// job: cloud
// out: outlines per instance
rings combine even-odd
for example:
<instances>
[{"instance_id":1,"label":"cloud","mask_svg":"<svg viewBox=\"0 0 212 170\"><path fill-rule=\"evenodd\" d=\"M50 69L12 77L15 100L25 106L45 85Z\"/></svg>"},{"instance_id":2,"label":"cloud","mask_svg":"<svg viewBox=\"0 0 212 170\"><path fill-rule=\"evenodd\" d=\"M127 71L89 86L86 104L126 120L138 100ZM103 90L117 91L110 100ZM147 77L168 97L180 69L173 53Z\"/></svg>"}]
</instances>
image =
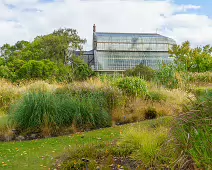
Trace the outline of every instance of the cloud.
<instances>
[{"instance_id":1,"label":"cloud","mask_svg":"<svg viewBox=\"0 0 212 170\"><path fill-rule=\"evenodd\" d=\"M88 44L86 44L86 49L90 49L92 44L92 26L95 22L97 26L97 31L104 32L156 32L157 29L160 34L172 37L179 43L186 40L191 41L193 45L212 43L212 37L209 35L212 28L212 19L204 15L194 14L195 10L199 10L200 6L190 5L176 5L173 1L165 0L158 1L132 0L125 1L115 0L56 0L51 2L48 0L48 3L42 3L45 1L37 0L4 0L4 2L0 2L0 9L1 13L0 20L0 46L4 43L14 43L19 40L28 40L32 41L35 36L49 33L56 29L63 27L67 27L77 29L81 37L88 39ZM16 8L10 8L4 4L12 5Z\"/></svg>"},{"instance_id":2,"label":"cloud","mask_svg":"<svg viewBox=\"0 0 212 170\"><path fill-rule=\"evenodd\" d=\"M177 7L176 9L180 11L184 11L184 12L188 10L193 10L191 9L196 10L201 8L201 6L191 5L192 4L188 5L182 5Z\"/></svg>"}]
</instances>

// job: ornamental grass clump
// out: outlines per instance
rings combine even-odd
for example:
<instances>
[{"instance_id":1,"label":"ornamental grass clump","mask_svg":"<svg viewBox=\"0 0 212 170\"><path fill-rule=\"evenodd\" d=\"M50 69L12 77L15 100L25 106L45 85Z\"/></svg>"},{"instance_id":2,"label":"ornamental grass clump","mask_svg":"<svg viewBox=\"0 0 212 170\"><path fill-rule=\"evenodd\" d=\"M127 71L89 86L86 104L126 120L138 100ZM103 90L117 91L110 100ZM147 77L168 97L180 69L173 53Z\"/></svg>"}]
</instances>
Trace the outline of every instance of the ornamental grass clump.
<instances>
[{"instance_id":1,"label":"ornamental grass clump","mask_svg":"<svg viewBox=\"0 0 212 170\"><path fill-rule=\"evenodd\" d=\"M77 94L74 96L77 100L78 105L77 103L78 108L76 111L74 119L75 122L77 127L85 129L86 128L90 129L94 128L98 128L111 126L111 117L110 110L108 107L107 99L103 93L92 93L94 94L88 93L90 94Z\"/></svg>"},{"instance_id":2,"label":"ornamental grass clump","mask_svg":"<svg viewBox=\"0 0 212 170\"><path fill-rule=\"evenodd\" d=\"M98 78L91 78L87 80L82 82L74 82L68 85L58 88L55 92L57 94L65 94L73 96L97 96L95 97L100 96L106 99L107 100L104 107L109 109L111 113L111 110L120 105L123 105L126 101L126 96L123 95L122 91L118 88L110 84L112 83L106 80L104 81Z\"/></svg>"},{"instance_id":3,"label":"ornamental grass clump","mask_svg":"<svg viewBox=\"0 0 212 170\"><path fill-rule=\"evenodd\" d=\"M21 100L20 100L15 104L14 104L10 110L10 120L17 125L17 127L24 130L24 129L33 128L40 128L43 126L48 124L52 126L61 123L58 121L60 121L57 107L56 103L57 103L55 96L51 93L44 93L40 92L38 93L29 93L25 94Z\"/></svg>"},{"instance_id":4,"label":"ornamental grass clump","mask_svg":"<svg viewBox=\"0 0 212 170\"><path fill-rule=\"evenodd\" d=\"M124 155L120 155L123 156L126 154L131 158L138 161L141 160L142 162L143 167L150 168L159 166L155 164L155 161L160 159L158 155L161 149L168 138L168 128L167 128L160 126L161 127L153 128L145 128L141 127L133 128L128 128L126 132L124 132L120 141L118 144L120 150L122 154L124 153Z\"/></svg>"},{"instance_id":5,"label":"ornamental grass clump","mask_svg":"<svg viewBox=\"0 0 212 170\"><path fill-rule=\"evenodd\" d=\"M189 82L194 83L212 83L212 72L207 72L199 73L195 72L195 73L190 72L186 74L188 74L188 76Z\"/></svg>"},{"instance_id":6,"label":"ornamental grass clump","mask_svg":"<svg viewBox=\"0 0 212 170\"><path fill-rule=\"evenodd\" d=\"M20 94L18 90L17 86L14 85L10 82L4 79L0 79L0 115L2 111L2 113L7 113L7 112L9 108L10 104L14 102L14 100L18 99L20 96Z\"/></svg>"},{"instance_id":7,"label":"ornamental grass clump","mask_svg":"<svg viewBox=\"0 0 212 170\"><path fill-rule=\"evenodd\" d=\"M60 128L74 125L76 127L79 129L90 129L104 127L111 125L111 116L108 111L106 107L106 100L104 96L90 95L85 96L62 94L56 94L48 92L31 92L24 95L22 99L12 106L10 110L10 121L15 124L17 128L23 131L30 129L38 129L48 131L48 134L51 135L57 133Z\"/></svg>"},{"instance_id":8,"label":"ornamental grass clump","mask_svg":"<svg viewBox=\"0 0 212 170\"><path fill-rule=\"evenodd\" d=\"M179 159L183 158L181 157L186 157L183 162L181 160L181 164L185 165L188 164L192 164L197 167L201 169L211 169L212 167L212 147L211 149L212 141L212 135L211 137L212 127L211 125L212 121L212 93L209 92L204 95L205 96L201 95L196 102L193 103L193 107L190 109L184 114L180 116L177 120L177 124L174 129L173 134L181 152L181 156Z\"/></svg>"}]
</instances>

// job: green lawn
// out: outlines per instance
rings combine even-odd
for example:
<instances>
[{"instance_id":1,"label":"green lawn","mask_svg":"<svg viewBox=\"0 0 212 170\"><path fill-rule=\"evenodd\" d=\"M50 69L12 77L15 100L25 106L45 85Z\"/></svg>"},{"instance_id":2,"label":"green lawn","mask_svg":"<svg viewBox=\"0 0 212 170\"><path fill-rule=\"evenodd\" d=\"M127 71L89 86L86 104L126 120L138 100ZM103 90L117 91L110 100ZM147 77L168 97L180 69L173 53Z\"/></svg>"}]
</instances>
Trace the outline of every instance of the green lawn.
<instances>
[{"instance_id":1,"label":"green lawn","mask_svg":"<svg viewBox=\"0 0 212 170\"><path fill-rule=\"evenodd\" d=\"M90 144L94 144L94 145L109 141L112 141L119 138L122 131L132 126L137 126L142 127L151 126L152 122L154 124L159 122L164 123L159 120L163 120L163 118L155 120L146 121L138 123L125 125L123 126L118 126L110 128L102 129L94 131L71 135L72 136L65 136L61 137L30 141L20 142L0 142L0 164L1 162L0 169L29 170L47 169L51 166L54 161L54 158L62 154L70 147L76 147L76 143L78 145Z\"/></svg>"},{"instance_id":2,"label":"green lawn","mask_svg":"<svg viewBox=\"0 0 212 170\"><path fill-rule=\"evenodd\" d=\"M68 136L38 140L22 142L8 142L6 143L0 142L0 163L1 161L0 169L10 169L21 170L36 169L34 170L43 169L47 169L51 164L51 160L53 163L53 158L60 155L65 151L67 147L74 146L77 144L97 144L101 142L110 141L114 140L114 139L119 137L120 133L120 127L114 127L116 128L111 128L93 131L92 132L84 133L83 134L84 137L82 139L82 134L76 134L72 136Z\"/></svg>"}]
</instances>

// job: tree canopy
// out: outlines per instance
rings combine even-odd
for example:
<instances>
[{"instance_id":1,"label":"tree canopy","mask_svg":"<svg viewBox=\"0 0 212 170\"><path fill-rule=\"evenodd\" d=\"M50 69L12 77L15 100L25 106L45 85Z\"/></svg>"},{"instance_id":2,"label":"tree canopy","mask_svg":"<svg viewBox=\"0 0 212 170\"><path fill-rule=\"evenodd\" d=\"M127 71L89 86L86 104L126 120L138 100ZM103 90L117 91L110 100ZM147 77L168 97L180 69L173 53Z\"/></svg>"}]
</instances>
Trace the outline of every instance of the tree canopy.
<instances>
[{"instance_id":1,"label":"tree canopy","mask_svg":"<svg viewBox=\"0 0 212 170\"><path fill-rule=\"evenodd\" d=\"M13 80L22 79L40 78L44 79L53 78L57 77L57 79L62 80L72 80L73 78L81 80L93 75L93 71L89 68L87 64L82 61L81 59L77 58L71 59L76 62L78 66L68 66L67 64L70 60L72 56L72 52L76 50L82 50L83 45L87 40L80 38L76 30L68 28L55 30L53 33L47 35L37 36L32 42L24 41L19 41L13 45L8 44L4 44L0 49L0 77L9 78Z\"/></svg>"},{"instance_id":2,"label":"tree canopy","mask_svg":"<svg viewBox=\"0 0 212 170\"><path fill-rule=\"evenodd\" d=\"M170 56L175 58L175 63L179 70L184 71L195 72L199 72L212 71L212 48L210 45L206 45L201 48L201 47L192 48L190 42L188 41L185 42L181 44L183 45L174 45L173 48L170 49L169 52L172 55Z\"/></svg>"},{"instance_id":3,"label":"tree canopy","mask_svg":"<svg viewBox=\"0 0 212 170\"><path fill-rule=\"evenodd\" d=\"M56 30L52 33L47 35L39 36L36 37L33 42L22 41L18 41L15 45L11 45L7 44L3 45L0 49L0 56L6 60L6 61L11 60L14 58L28 61L29 60L39 60L48 59L58 64L62 63L66 64L70 56L69 52L75 50L81 50L83 45L86 41L85 39L81 39L76 30L67 28L66 29L62 29Z\"/></svg>"}]
</instances>

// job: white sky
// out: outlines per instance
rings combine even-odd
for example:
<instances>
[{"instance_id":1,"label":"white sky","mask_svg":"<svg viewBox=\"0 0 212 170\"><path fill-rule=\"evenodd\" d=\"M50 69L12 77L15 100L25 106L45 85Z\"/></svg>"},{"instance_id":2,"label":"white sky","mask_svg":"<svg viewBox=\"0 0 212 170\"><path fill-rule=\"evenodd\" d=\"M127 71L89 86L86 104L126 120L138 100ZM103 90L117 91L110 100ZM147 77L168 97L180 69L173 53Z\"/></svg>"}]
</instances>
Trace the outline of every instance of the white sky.
<instances>
[{"instance_id":1,"label":"white sky","mask_svg":"<svg viewBox=\"0 0 212 170\"><path fill-rule=\"evenodd\" d=\"M158 33L173 38L179 43L188 40L192 42L192 46L208 44L212 44L212 19L205 15L199 15L197 11L201 8L200 6L190 5L178 5L173 2L175 1L167 0L154 1L148 0L121 0L72 0L55 0L54 2L42 3L38 0L0 0L0 46L6 43L14 43L19 40L26 40L31 41L38 35L50 33L55 29L67 27L76 29L82 38L86 38L88 42L85 46L86 51L87 50L91 49L92 41L92 27L94 23L97 25L97 31L102 32L151 32L155 33L158 29ZM4 4L10 4L9 7Z\"/></svg>"}]
</instances>

